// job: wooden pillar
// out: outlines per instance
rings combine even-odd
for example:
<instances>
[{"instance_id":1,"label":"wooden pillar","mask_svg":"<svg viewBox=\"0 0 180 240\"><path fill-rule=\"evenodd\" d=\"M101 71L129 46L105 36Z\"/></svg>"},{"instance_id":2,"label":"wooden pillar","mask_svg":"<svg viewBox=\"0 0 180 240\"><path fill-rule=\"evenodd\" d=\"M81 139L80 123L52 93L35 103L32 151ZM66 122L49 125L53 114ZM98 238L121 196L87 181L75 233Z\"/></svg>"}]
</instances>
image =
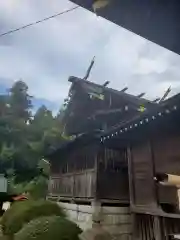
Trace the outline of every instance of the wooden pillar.
<instances>
[{"instance_id":1,"label":"wooden pillar","mask_svg":"<svg viewBox=\"0 0 180 240\"><path fill-rule=\"evenodd\" d=\"M95 201L92 201L91 206L92 204L92 224L95 224L93 223L97 224L98 223L99 225L102 219L102 215L101 210L102 210L101 206L101 202L97 200L93 200Z\"/></svg>"},{"instance_id":2,"label":"wooden pillar","mask_svg":"<svg viewBox=\"0 0 180 240\"><path fill-rule=\"evenodd\" d=\"M138 219L136 213L132 213L131 215L132 221L132 240L135 240L139 238L138 225Z\"/></svg>"},{"instance_id":3,"label":"wooden pillar","mask_svg":"<svg viewBox=\"0 0 180 240\"><path fill-rule=\"evenodd\" d=\"M161 218L158 216L154 216L153 227L154 232L154 236L155 240L163 240L162 235L162 227Z\"/></svg>"},{"instance_id":4,"label":"wooden pillar","mask_svg":"<svg viewBox=\"0 0 180 240\"><path fill-rule=\"evenodd\" d=\"M168 232L167 227L166 221L164 216L162 219L162 224L163 234L164 240L169 240Z\"/></svg>"},{"instance_id":5,"label":"wooden pillar","mask_svg":"<svg viewBox=\"0 0 180 240\"><path fill-rule=\"evenodd\" d=\"M155 163L155 159L154 152L153 143L151 139L149 142L149 144L151 153L152 165L153 174L154 178L156 174ZM159 204L158 195L157 186L154 180L154 196L155 200L154 204L157 209Z\"/></svg>"},{"instance_id":6,"label":"wooden pillar","mask_svg":"<svg viewBox=\"0 0 180 240\"><path fill-rule=\"evenodd\" d=\"M94 148L95 154L94 159L95 157L94 163L94 167L95 177L94 181L95 181L94 198L94 200L99 201L100 197L100 193L99 178L99 160L102 156L102 150L103 150L101 146L99 146L101 147L97 146Z\"/></svg>"},{"instance_id":7,"label":"wooden pillar","mask_svg":"<svg viewBox=\"0 0 180 240\"><path fill-rule=\"evenodd\" d=\"M99 189L98 176L99 166L98 168L99 162L99 154L100 154L99 150L102 150L96 147L95 148L96 153L95 156L95 163L94 167L95 171L95 187L94 198L91 204L92 204L93 213L92 214L92 222L95 223L100 223L101 219L101 203L99 193Z\"/></svg>"},{"instance_id":8,"label":"wooden pillar","mask_svg":"<svg viewBox=\"0 0 180 240\"><path fill-rule=\"evenodd\" d=\"M94 196L94 200L98 200L98 157L96 152L96 154L94 164L95 178L94 180L95 182Z\"/></svg>"},{"instance_id":9,"label":"wooden pillar","mask_svg":"<svg viewBox=\"0 0 180 240\"><path fill-rule=\"evenodd\" d=\"M133 179L133 174L132 157L131 148L132 147L128 146L127 151L128 167L129 184L129 189L130 203L130 207L133 207L135 203L134 194Z\"/></svg>"}]
</instances>

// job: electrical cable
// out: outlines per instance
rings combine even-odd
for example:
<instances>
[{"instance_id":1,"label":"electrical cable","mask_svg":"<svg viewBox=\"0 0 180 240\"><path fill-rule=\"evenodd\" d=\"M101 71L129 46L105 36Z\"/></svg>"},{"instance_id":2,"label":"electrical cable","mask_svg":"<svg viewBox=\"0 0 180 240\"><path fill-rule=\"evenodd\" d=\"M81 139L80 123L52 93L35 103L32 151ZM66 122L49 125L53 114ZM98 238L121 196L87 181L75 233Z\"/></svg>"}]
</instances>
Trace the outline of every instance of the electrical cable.
<instances>
[{"instance_id":1,"label":"electrical cable","mask_svg":"<svg viewBox=\"0 0 180 240\"><path fill-rule=\"evenodd\" d=\"M24 29L32 26L43 22L59 16L67 13L71 12L80 7L81 6L76 6L74 7L69 9L61 12L54 15L52 15L48 17L42 19L28 24L12 30L10 30L1 34L0 33L0 37L3 37L10 34Z\"/></svg>"}]
</instances>

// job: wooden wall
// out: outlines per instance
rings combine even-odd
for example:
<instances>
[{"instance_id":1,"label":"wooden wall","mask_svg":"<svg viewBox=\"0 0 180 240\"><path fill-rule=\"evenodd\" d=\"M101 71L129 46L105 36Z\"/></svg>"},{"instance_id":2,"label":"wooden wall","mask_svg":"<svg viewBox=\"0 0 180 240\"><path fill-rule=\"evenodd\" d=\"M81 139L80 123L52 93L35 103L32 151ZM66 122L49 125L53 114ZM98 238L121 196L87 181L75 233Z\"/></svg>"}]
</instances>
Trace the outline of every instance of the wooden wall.
<instances>
[{"instance_id":1,"label":"wooden wall","mask_svg":"<svg viewBox=\"0 0 180 240\"><path fill-rule=\"evenodd\" d=\"M129 195L128 172L127 161L126 152L124 149L120 150L114 150L105 148L101 153L101 154L98 160L98 164L97 183L97 193L99 198L104 199L114 199L119 200L125 202L129 202Z\"/></svg>"},{"instance_id":2,"label":"wooden wall","mask_svg":"<svg viewBox=\"0 0 180 240\"><path fill-rule=\"evenodd\" d=\"M62 196L60 197L80 198L94 198L95 190L95 171L93 170L88 170L81 172L77 173L63 174L59 176L54 176L52 175L49 182L49 190L50 194L57 195Z\"/></svg>"},{"instance_id":3,"label":"wooden wall","mask_svg":"<svg viewBox=\"0 0 180 240\"><path fill-rule=\"evenodd\" d=\"M131 151L132 171L133 181L132 181L134 189L132 190L134 190L133 195L134 193L134 203L137 205L146 205L151 206L154 204L155 200L154 184L153 175L154 175L153 170L152 156L151 147L149 142L145 142L145 143L141 142L141 143L132 147Z\"/></svg>"},{"instance_id":4,"label":"wooden wall","mask_svg":"<svg viewBox=\"0 0 180 240\"><path fill-rule=\"evenodd\" d=\"M180 136L175 134L170 134L166 135L164 134L159 136L154 136L151 140L147 140L133 145L129 152L129 156L131 164L131 168L130 175L132 175L132 181L131 198L133 198L133 202L136 206L157 207L160 203L175 204L177 200L177 188L172 186L165 187L155 182L154 178L157 174L161 173L172 174L176 174L180 175Z\"/></svg>"},{"instance_id":5,"label":"wooden wall","mask_svg":"<svg viewBox=\"0 0 180 240\"><path fill-rule=\"evenodd\" d=\"M156 138L153 139L152 145L154 153L155 168L156 172L163 173L175 174L179 174L180 176L180 135L170 135L168 136L167 136Z\"/></svg>"},{"instance_id":6,"label":"wooden wall","mask_svg":"<svg viewBox=\"0 0 180 240\"><path fill-rule=\"evenodd\" d=\"M129 202L128 174L126 151L122 150L117 151L103 148L101 147L97 148L97 146L90 145L75 151L68 155L67 159L63 159L59 164L59 167L56 166L60 174L53 172L51 174L51 178L49 182L49 193L53 195L58 195L62 197L87 199L94 198L113 200L117 200L121 201L125 203Z\"/></svg>"},{"instance_id":7,"label":"wooden wall","mask_svg":"<svg viewBox=\"0 0 180 240\"><path fill-rule=\"evenodd\" d=\"M134 217L133 236L133 240L153 240L151 239L157 240L162 239L160 240L165 240L177 239L172 237L174 236L172 235L179 235L180 231L180 219L176 219L165 217L160 217L144 214L136 214L135 219Z\"/></svg>"},{"instance_id":8,"label":"wooden wall","mask_svg":"<svg viewBox=\"0 0 180 240\"><path fill-rule=\"evenodd\" d=\"M97 151L95 145L91 145L87 146L83 146L71 151L63 156L59 156L59 161L52 163L51 172L51 177L49 183L49 193L53 195L58 195L58 196L74 198L93 198L95 193L95 163Z\"/></svg>"}]
</instances>

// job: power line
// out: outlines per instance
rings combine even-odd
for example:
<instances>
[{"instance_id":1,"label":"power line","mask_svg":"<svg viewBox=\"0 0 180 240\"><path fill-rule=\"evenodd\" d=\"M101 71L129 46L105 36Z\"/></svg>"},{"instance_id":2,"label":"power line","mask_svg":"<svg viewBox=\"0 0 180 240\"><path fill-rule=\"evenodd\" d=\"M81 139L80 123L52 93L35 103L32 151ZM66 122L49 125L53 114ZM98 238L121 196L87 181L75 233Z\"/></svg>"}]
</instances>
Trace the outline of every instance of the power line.
<instances>
[{"instance_id":1,"label":"power line","mask_svg":"<svg viewBox=\"0 0 180 240\"><path fill-rule=\"evenodd\" d=\"M61 12L54 15L52 15L43 19L30 23L26 25L24 25L18 28L11 30L8 31L1 34L0 33L0 37L2 37L10 34L21 30L32 26L43 22L59 16L65 14L74 10L78 8L79 8L79 6L75 6L75 7L69 9Z\"/></svg>"}]
</instances>

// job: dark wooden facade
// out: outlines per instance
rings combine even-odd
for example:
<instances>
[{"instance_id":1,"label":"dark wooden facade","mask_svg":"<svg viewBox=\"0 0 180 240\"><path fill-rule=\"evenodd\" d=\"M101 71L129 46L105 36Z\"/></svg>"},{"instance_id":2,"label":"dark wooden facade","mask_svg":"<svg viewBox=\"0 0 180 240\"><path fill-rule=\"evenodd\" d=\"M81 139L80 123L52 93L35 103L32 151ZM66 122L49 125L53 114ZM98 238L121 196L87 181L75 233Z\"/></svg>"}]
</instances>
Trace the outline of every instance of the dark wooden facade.
<instances>
[{"instance_id":1,"label":"dark wooden facade","mask_svg":"<svg viewBox=\"0 0 180 240\"><path fill-rule=\"evenodd\" d=\"M145 112L129 121L120 124L118 127L108 131L102 136L101 141L99 135L95 137L88 135L83 135L70 142L51 155L51 161L52 171L51 180L52 194L56 194L63 197L91 199L93 198L119 200L130 200L131 206L134 211L149 211L161 214L165 212L177 213L178 206L177 186L165 186L155 180L155 177L160 174L171 174L180 175L180 150L179 146L180 138L180 126L179 128L180 113L179 109L180 95L174 97L153 109ZM129 179L130 199L128 196L128 174Z\"/></svg>"},{"instance_id":2,"label":"dark wooden facade","mask_svg":"<svg viewBox=\"0 0 180 240\"><path fill-rule=\"evenodd\" d=\"M127 154L129 178L130 202L131 210L134 215L135 220L134 233L135 234L134 239L171 239L171 235L176 234L180 234L180 209L178 192L179 186L175 184L169 184L158 179L158 176L168 175L170 174L180 176L180 107L180 95L177 95L165 102L155 110L145 113L133 120L114 129L104 136L103 136L101 140L104 145L117 149L117 147L126 148Z\"/></svg>"},{"instance_id":3,"label":"dark wooden facade","mask_svg":"<svg viewBox=\"0 0 180 240\"><path fill-rule=\"evenodd\" d=\"M97 129L107 129L121 122L126 121L139 114L139 109L141 105L142 105L148 109L154 108L157 104L154 103L140 97L131 95L124 92L124 90L120 91L115 90L92 82L75 77L70 77L69 80L72 84L69 93L69 97L65 104L66 108L61 112L61 119L64 130L67 135L75 135Z\"/></svg>"},{"instance_id":4,"label":"dark wooden facade","mask_svg":"<svg viewBox=\"0 0 180 240\"><path fill-rule=\"evenodd\" d=\"M125 152L123 149L121 151L111 150L100 145L100 141L93 138L90 141L86 142L85 138L82 136L63 147L56 152L54 156L51 156L51 175L49 187L49 193L53 196L58 196L62 198L67 199L86 201L90 201L93 199L100 199L106 201L116 201L125 203L129 203L128 178L127 160Z\"/></svg>"},{"instance_id":5,"label":"dark wooden facade","mask_svg":"<svg viewBox=\"0 0 180 240\"><path fill-rule=\"evenodd\" d=\"M49 187L49 195L63 199L77 201L87 201L91 202L93 199L111 203L130 204L131 210L134 217L134 239L147 240L158 239L156 240L170 239L171 235L180 233L180 208L178 192L179 186L164 184L158 180L158 176L171 174L180 176L180 94L179 94L149 110L134 117L130 120L124 123L120 122L118 126L107 131L94 134L84 134L79 137L60 147L59 149L49 156L51 163L51 177Z\"/></svg>"},{"instance_id":6,"label":"dark wooden facade","mask_svg":"<svg viewBox=\"0 0 180 240\"><path fill-rule=\"evenodd\" d=\"M69 93L69 97L66 102L66 107L61 115L62 125L64 125L64 130L67 135L80 135L85 132L89 133L77 138L76 139L61 147L50 156L51 162L51 170L50 191L52 195L57 195L64 198L78 199L82 199L86 200L96 198L103 199L109 201L129 202L128 176L127 157L127 153L126 148L116 149L103 145L100 141L101 134L95 137L90 137L90 132L101 131L125 122L140 114L140 107L144 107L145 111L156 108L158 104L149 101L138 96L134 96L126 93L127 88L118 91L107 87L108 86L98 84L74 77L70 77L69 80L72 84Z\"/></svg>"},{"instance_id":7,"label":"dark wooden facade","mask_svg":"<svg viewBox=\"0 0 180 240\"><path fill-rule=\"evenodd\" d=\"M172 206L178 205L177 198L177 187L175 186L163 185L155 180L157 175L171 174L180 176L180 150L179 146L180 142L180 112L178 108L180 105L180 95L177 95L160 106L156 109L143 114L132 121L120 126L116 129L115 129L103 138L103 143L113 148L118 146L126 148L128 161L130 184L131 201L133 208L137 209L140 208L145 208L148 210L156 210L165 205ZM177 210L171 209L172 212Z\"/></svg>"},{"instance_id":8,"label":"dark wooden facade","mask_svg":"<svg viewBox=\"0 0 180 240\"><path fill-rule=\"evenodd\" d=\"M174 206L174 208L179 207L177 192L177 186L162 185L154 180L154 176L161 174L171 174L180 175L180 150L179 146L180 142L180 133L170 135L158 136L154 138L150 141L142 142L136 144L132 146L129 153L129 157L132 165L132 169L131 173L133 178L132 181L133 181L134 205L137 206L145 206L150 209L159 207L158 205L162 206L166 204ZM172 211L176 211L173 208Z\"/></svg>"}]
</instances>

